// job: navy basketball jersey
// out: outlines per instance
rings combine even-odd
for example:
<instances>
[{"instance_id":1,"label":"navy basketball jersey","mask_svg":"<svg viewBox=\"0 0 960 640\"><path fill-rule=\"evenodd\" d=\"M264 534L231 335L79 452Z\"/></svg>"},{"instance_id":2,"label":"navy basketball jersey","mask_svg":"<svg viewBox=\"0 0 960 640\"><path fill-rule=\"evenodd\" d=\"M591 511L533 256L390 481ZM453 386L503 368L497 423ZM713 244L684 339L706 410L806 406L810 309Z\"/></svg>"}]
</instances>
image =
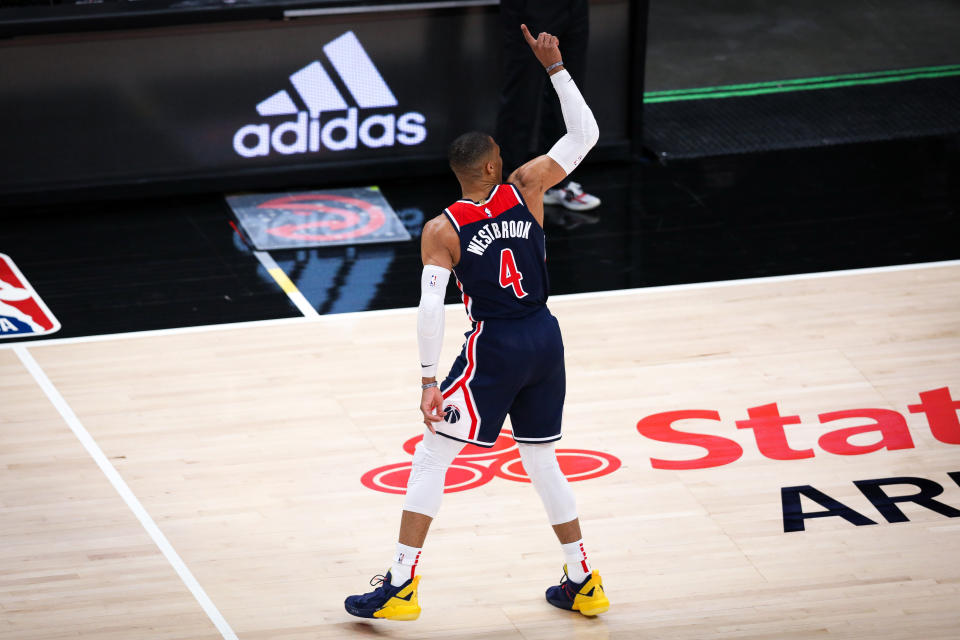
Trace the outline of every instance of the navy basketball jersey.
<instances>
[{"instance_id":1,"label":"navy basketball jersey","mask_svg":"<svg viewBox=\"0 0 960 640\"><path fill-rule=\"evenodd\" d=\"M480 321L495 318L517 318L526 316L544 307L548 296L549 285L545 262L545 237L543 229L530 212L518 190L512 184L500 184L494 188L483 205L463 198L445 209L445 214L458 233L460 241L460 259L454 270L470 321Z\"/></svg>"}]
</instances>

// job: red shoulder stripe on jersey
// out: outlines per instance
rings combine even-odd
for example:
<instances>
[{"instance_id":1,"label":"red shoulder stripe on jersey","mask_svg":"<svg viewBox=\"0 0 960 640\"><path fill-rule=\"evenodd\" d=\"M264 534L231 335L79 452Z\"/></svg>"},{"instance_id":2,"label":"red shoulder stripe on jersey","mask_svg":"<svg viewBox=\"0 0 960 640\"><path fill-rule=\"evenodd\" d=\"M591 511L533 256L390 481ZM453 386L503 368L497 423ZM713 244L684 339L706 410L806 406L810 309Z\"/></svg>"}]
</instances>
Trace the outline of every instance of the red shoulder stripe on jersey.
<instances>
[{"instance_id":1,"label":"red shoulder stripe on jersey","mask_svg":"<svg viewBox=\"0 0 960 640\"><path fill-rule=\"evenodd\" d=\"M444 213L450 221L454 227L458 234L460 230L460 226L456 218L450 210L449 208L444 209Z\"/></svg>"},{"instance_id":2,"label":"red shoulder stripe on jersey","mask_svg":"<svg viewBox=\"0 0 960 640\"><path fill-rule=\"evenodd\" d=\"M499 188L493 193L487 205L491 213L494 218L516 206L520 203L513 192L512 188ZM498 185L501 187L506 187L510 185Z\"/></svg>"},{"instance_id":3,"label":"red shoulder stripe on jersey","mask_svg":"<svg viewBox=\"0 0 960 640\"><path fill-rule=\"evenodd\" d=\"M458 229L468 224L494 218L518 205L525 206L522 198L512 185L499 185L491 191L490 198L482 205L469 200L460 200L454 203L447 209L458 224ZM501 189L504 186L510 187Z\"/></svg>"},{"instance_id":4,"label":"red shoulder stripe on jersey","mask_svg":"<svg viewBox=\"0 0 960 640\"><path fill-rule=\"evenodd\" d=\"M516 186L511 183L508 183L517 199L518 203L526 207L526 203L519 190Z\"/></svg>"},{"instance_id":5,"label":"red shoulder stripe on jersey","mask_svg":"<svg viewBox=\"0 0 960 640\"><path fill-rule=\"evenodd\" d=\"M479 221L489 219L485 212L483 207L479 206L474 203L467 203L462 201L458 201L450 205L447 210L456 223L458 231L464 226Z\"/></svg>"}]
</instances>

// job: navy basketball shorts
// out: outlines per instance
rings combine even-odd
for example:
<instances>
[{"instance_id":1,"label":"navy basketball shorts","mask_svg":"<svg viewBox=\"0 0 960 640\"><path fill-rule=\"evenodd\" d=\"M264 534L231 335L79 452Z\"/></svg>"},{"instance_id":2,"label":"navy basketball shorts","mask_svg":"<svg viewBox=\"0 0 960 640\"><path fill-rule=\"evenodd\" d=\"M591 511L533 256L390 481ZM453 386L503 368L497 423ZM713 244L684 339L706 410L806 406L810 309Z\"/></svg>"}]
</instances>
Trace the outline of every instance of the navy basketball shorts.
<instances>
[{"instance_id":1,"label":"navy basketball shorts","mask_svg":"<svg viewBox=\"0 0 960 640\"><path fill-rule=\"evenodd\" d=\"M529 316L517 319L490 319L476 322L472 330L467 332L464 347L440 388L444 397L444 421L434 425L437 432L452 439L490 448L496 442L506 416L510 415L514 440L525 443L543 443L560 439L565 387L564 351L558 322L547 308L543 307Z\"/></svg>"}]
</instances>

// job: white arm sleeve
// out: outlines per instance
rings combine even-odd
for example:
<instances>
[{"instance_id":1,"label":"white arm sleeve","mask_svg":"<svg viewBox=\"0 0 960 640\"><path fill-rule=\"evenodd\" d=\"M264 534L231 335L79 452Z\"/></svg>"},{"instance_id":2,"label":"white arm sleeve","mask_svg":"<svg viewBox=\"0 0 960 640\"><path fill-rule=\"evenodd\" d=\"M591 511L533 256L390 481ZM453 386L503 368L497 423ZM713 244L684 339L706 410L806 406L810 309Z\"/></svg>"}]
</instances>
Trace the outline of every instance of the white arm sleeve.
<instances>
[{"instance_id":1,"label":"white arm sleeve","mask_svg":"<svg viewBox=\"0 0 960 640\"><path fill-rule=\"evenodd\" d=\"M418 342L421 367L421 377L432 377L436 376L443 338L444 328L444 299L450 271L434 265L424 265L421 278L421 295L418 311Z\"/></svg>"},{"instance_id":2,"label":"white arm sleeve","mask_svg":"<svg viewBox=\"0 0 960 640\"><path fill-rule=\"evenodd\" d=\"M599 137L599 129L595 118L568 71L564 69L550 77L560 102L567 133L556 142L547 155L553 159L569 174L573 171L587 153L596 143Z\"/></svg>"}]
</instances>

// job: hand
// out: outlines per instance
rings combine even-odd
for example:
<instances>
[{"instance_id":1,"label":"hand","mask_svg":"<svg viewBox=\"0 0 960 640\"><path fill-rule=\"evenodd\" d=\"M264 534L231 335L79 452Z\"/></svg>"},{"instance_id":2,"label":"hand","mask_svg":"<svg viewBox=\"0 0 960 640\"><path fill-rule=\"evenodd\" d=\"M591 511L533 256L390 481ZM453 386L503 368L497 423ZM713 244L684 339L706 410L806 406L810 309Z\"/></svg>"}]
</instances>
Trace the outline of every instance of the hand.
<instances>
[{"instance_id":1,"label":"hand","mask_svg":"<svg viewBox=\"0 0 960 640\"><path fill-rule=\"evenodd\" d=\"M521 30L526 41L538 60L545 68L553 64L562 60L558 46L559 42L558 38L546 32L541 32L535 40L525 24L521 24Z\"/></svg>"},{"instance_id":2,"label":"hand","mask_svg":"<svg viewBox=\"0 0 960 640\"><path fill-rule=\"evenodd\" d=\"M443 408L443 396L438 387L432 387L424 390L423 389L420 409L424 417L424 423L432 433L436 433L433 424L444 420Z\"/></svg>"}]
</instances>

